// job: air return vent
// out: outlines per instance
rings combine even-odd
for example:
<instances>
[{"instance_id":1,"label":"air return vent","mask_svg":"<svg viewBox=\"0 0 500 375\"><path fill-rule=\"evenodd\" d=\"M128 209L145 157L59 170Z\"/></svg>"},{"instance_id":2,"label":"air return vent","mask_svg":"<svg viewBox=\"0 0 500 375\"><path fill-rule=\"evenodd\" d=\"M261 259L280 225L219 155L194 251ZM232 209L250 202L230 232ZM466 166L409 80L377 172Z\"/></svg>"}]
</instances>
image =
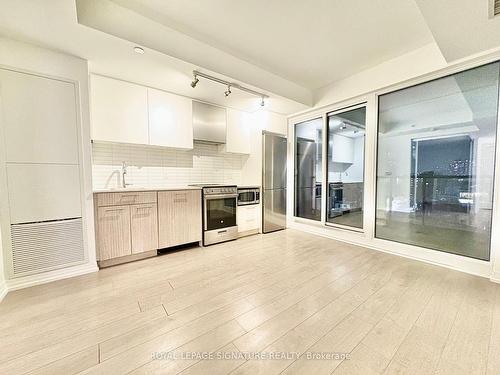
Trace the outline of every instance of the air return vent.
<instances>
[{"instance_id":1,"label":"air return vent","mask_svg":"<svg viewBox=\"0 0 500 375\"><path fill-rule=\"evenodd\" d=\"M489 0L490 5L489 10L490 18L494 17L500 14L500 0Z\"/></svg>"},{"instance_id":2,"label":"air return vent","mask_svg":"<svg viewBox=\"0 0 500 375\"><path fill-rule=\"evenodd\" d=\"M74 219L69 219L46 222L21 224L13 224L11 227L13 274L15 277L38 273L68 266L83 263L85 259L84 255L82 218L76 218Z\"/></svg>"}]
</instances>

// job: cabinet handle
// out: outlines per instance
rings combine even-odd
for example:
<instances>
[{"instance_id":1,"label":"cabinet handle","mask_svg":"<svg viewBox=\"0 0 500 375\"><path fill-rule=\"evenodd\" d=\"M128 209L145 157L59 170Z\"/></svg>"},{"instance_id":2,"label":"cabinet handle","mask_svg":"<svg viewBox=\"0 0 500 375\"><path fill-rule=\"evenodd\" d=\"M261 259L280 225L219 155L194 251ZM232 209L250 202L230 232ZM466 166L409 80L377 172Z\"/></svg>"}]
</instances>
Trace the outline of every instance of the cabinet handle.
<instances>
[{"instance_id":1,"label":"cabinet handle","mask_svg":"<svg viewBox=\"0 0 500 375\"><path fill-rule=\"evenodd\" d=\"M187 199L185 198L177 198L179 199L174 199L174 203L188 202L187 201Z\"/></svg>"},{"instance_id":2,"label":"cabinet handle","mask_svg":"<svg viewBox=\"0 0 500 375\"><path fill-rule=\"evenodd\" d=\"M128 194L124 195L121 195L121 198L136 197L139 195L137 194Z\"/></svg>"},{"instance_id":3,"label":"cabinet handle","mask_svg":"<svg viewBox=\"0 0 500 375\"><path fill-rule=\"evenodd\" d=\"M152 206L145 206L143 207L135 207L136 210L144 210L151 209L154 207Z\"/></svg>"},{"instance_id":4,"label":"cabinet handle","mask_svg":"<svg viewBox=\"0 0 500 375\"><path fill-rule=\"evenodd\" d=\"M122 211L126 209L125 208L109 208L104 210L106 211L104 212Z\"/></svg>"}]
</instances>

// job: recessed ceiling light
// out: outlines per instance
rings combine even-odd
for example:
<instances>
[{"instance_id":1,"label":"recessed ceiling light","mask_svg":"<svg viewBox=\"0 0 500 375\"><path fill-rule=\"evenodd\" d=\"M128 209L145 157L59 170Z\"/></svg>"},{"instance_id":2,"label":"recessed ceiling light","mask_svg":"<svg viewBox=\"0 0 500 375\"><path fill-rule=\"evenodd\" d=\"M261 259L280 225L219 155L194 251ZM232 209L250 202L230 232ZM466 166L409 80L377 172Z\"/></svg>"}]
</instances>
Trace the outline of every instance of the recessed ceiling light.
<instances>
[{"instance_id":1,"label":"recessed ceiling light","mask_svg":"<svg viewBox=\"0 0 500 375\"><path fill-rule=\"evenodd\" d=\"M134 51L139 54L144 54L145 52L143 48L136 46L135 48L134 46Z\"/></svg>"}]
</instances>

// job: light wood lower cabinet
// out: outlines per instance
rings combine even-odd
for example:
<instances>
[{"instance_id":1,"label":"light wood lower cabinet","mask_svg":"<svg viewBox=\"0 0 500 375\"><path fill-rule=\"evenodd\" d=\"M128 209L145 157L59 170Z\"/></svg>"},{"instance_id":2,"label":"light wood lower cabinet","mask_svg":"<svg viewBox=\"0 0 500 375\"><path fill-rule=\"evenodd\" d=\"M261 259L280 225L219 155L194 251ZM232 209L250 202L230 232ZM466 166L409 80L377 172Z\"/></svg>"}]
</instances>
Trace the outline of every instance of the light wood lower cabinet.
<instances>
[{"instance_id":1,"label":"light wood lower cabinet","mask_svg":"<svg viewBox=\"0 0 500 375\"><path fill-rule=\"evenodd\" d=\"M97 210L97 239L96 244L98 252L98 257L100 261L130 255L131 253L131 233L130 206L111 206L109 207L99 207Z\"/></svg>"},{"instance_id":2,"label":"light wood lower cabinet","mask_svg":"<svg viewBox=\"0 0 500 375\"><path fill-rule=\"evenodd\" d=\"M133 254L135 254L158 249L158 231L157 208L157 204L141 204L139 205L134 205L130 206L131 228L131 249Z\"/></svg>"},{"instance_id":3,"label":"light wood lower cabinet","mask_svg":"<svg viewBox=\"0 0 500 375\"><path fill-rule=\"evenodd\" d=\"M164 248L188 243L201 241L202 237L202 221L201 190L180 190L178 191L162 191L158 192L158 215L159 237L159 247Z\"/></svg>"},{"instance_id":4,"label":"light wood lower cabinet","mask_svg":"<svg viewBox=\"0 0 500 375\"><path fill-rule=\"evenodd\" d=\"M156 249L175 246L188 243L202 241L202 231L201 190L180 190L178 191L164 191L101 193L95 193L96 238L97 256L101 267L156 255Z\"/></svg>"}]
</instances>

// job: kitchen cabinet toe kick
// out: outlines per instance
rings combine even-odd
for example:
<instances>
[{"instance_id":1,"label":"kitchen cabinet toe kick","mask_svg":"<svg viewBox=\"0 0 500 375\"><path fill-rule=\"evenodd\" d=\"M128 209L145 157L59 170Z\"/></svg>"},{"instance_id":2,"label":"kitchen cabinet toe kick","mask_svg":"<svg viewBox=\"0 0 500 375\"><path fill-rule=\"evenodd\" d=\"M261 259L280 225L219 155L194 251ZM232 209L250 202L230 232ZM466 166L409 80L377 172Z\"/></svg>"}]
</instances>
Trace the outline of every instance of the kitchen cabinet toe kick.
<instances>
[{"instance_id":1,"label":"kitchen cabinet toe kick","mask_svg":"<svg viewBox=\"0 0 500 375\"><path fill-rule=\"evenodd\" d=\"M97 261L99 268L104 268L112 266L131 262L139 260L145 259L156 256L159 250L154 249L156 250L152 250L140 253L123 256L109 259L105 260L101 260Z\"/></svg>"}]
</instances>

